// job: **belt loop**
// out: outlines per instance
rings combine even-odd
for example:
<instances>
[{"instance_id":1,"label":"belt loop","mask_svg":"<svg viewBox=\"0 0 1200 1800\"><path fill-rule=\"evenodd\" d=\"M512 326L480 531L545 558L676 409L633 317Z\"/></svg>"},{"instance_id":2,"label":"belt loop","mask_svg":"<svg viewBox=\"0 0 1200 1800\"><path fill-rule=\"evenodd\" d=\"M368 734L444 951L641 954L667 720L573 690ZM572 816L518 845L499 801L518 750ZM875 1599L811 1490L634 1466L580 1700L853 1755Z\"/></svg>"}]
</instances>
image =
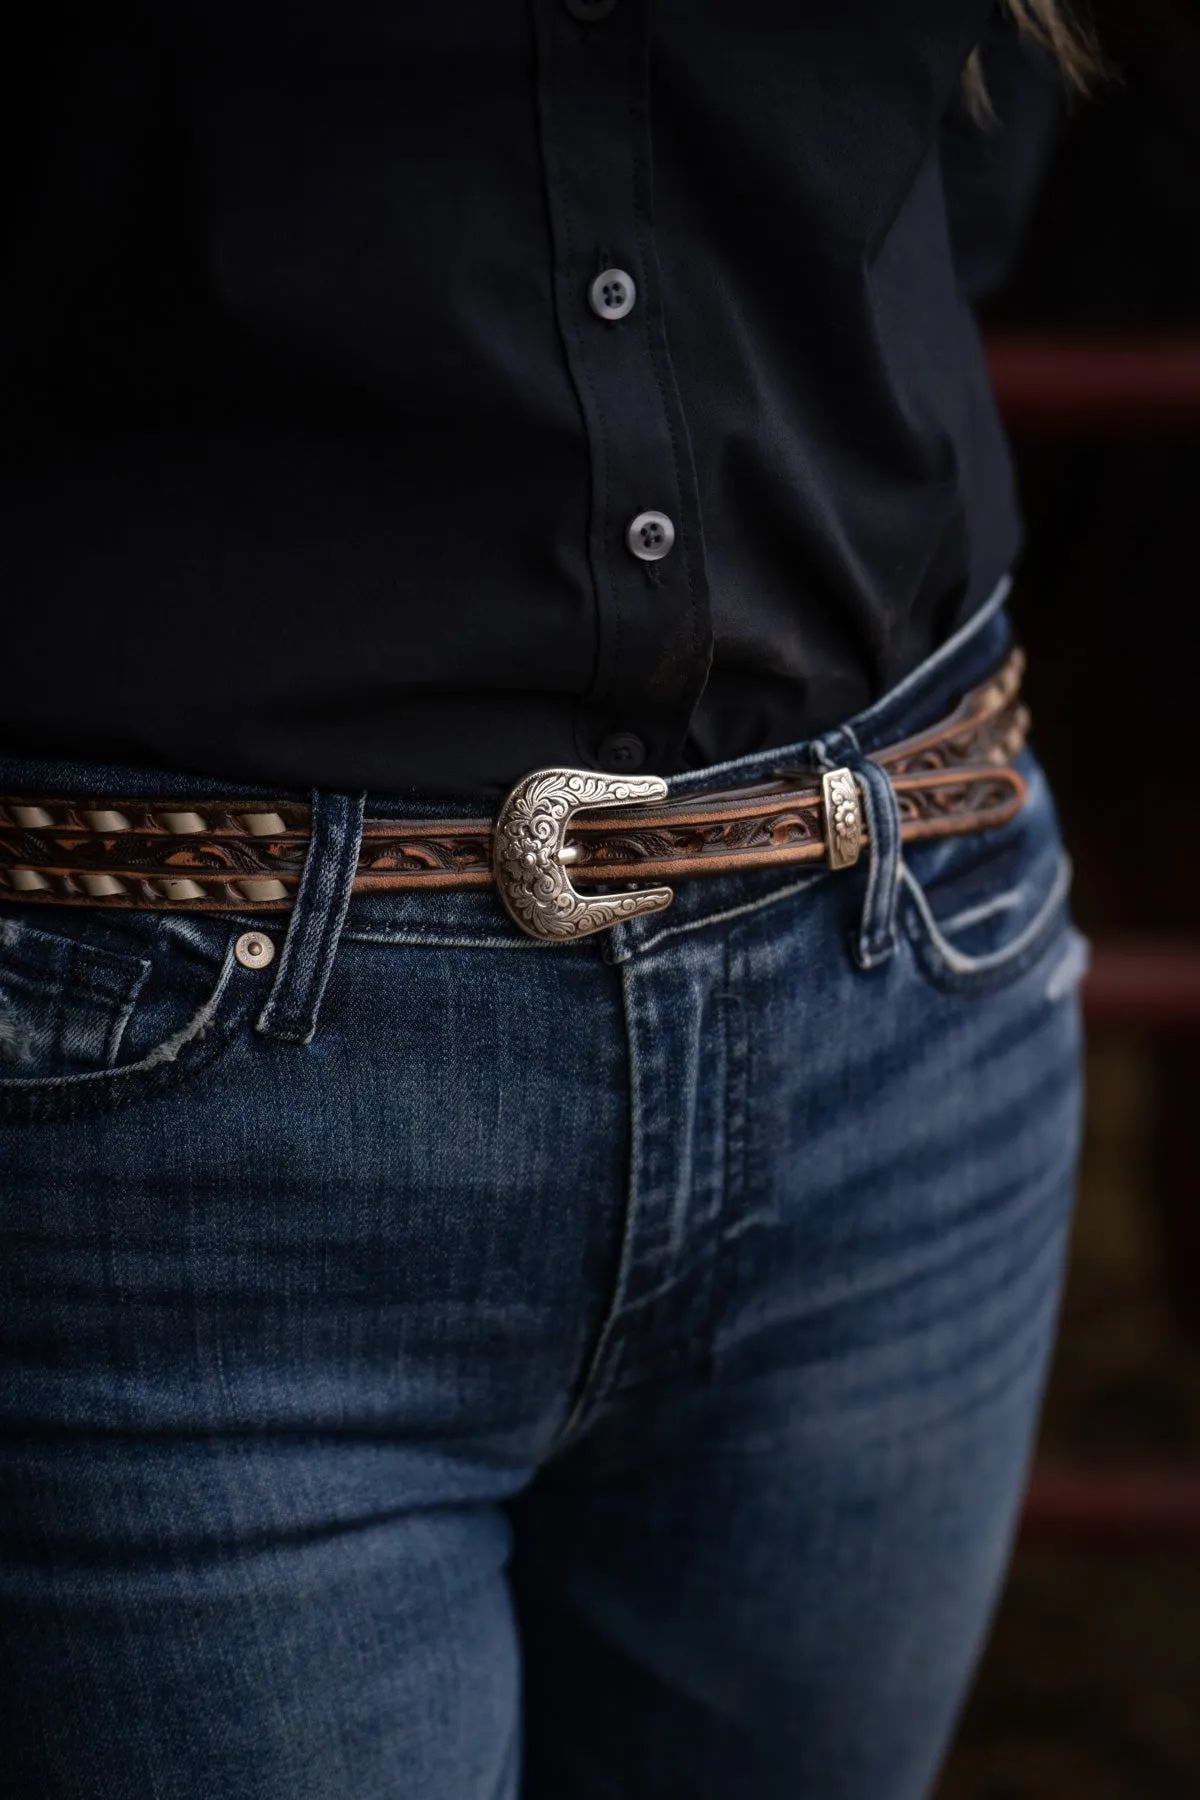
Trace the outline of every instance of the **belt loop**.
<instances>
[{"instance_id":1,"label":"belt loop","mask_svg":"<svg viewBox=\"0 0 1200 1800\"><path fill-rule=\"evenodd\" d=\"M330 974L359 861L365 795L328 794L315 789L311 793L311 839L272 990L257 1021L257 1031L285 1042L307 1044L314 1038L322 998Z\"/></svg>"},{"instance_id":2,"label":"belt loop","mask_svg":"<svg viewBox=\"0 0 1200 1800\"><path fill-rule=\"evenodd\" d=\"M861 756L850 764L862 788L867 825L869 861L868 880L858 938L853 950L860 969L869 970L886 963L896 948L895 923L900 871L900 820L895 791L885 771L869 758Z\"/></svg>"},{"instance_id":3,"label":"belt loop","mask_svg":"<svg viewBox=\"0 0 1200 1800\"><path fill-rule=\"evenodd\" d=\"M895 923L900 874L901 828L895 791L886 771L862 752L853 728L845 725L813 741L810 749L815 766L822 772L841 765L851 769L859 782L863 798L868 840L868 878L858 933L851 947L856 962L864 971L879 967L890 959L896 948Z\"/></svg>"}]
</instances>

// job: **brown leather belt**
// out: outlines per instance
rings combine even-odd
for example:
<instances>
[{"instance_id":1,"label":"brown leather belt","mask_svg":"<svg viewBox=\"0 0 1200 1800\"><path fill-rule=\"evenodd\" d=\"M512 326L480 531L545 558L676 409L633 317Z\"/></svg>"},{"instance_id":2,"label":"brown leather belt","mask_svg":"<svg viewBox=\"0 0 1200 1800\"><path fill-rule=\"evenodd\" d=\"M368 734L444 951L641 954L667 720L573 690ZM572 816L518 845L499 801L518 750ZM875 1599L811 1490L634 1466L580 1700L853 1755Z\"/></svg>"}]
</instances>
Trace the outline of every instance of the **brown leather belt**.
<instances>
[{"instance_id":1,"label":"brown leather belt","mask_svg":"<svg viewBox=\"0 0 1200 1800\"><path fill-rule=\"evenodd\" d=\"M661 779L555 769L534 771L515 785L494 819L365 819L354 893L404 892L495 886L512 916L532 937L568 940L670 904L671 889L644 884L803 862L849 866L867 837L858 783L850 770L786 771L767 783L669 796ZM293 903L310 842L309 806L291 801L171 800L151 797L31 795L0 799L0 898L38 903L188 911L286 911ZM1007 822L1023 804L1026 784L1012 764L1024 743L1029 717L1018 699L1024 659L1017 649L941 723L874 755L895 789L904 841L979 831ZM610 891L579 894L570 880L583 874Z\"/></svg>"}]
</instances>

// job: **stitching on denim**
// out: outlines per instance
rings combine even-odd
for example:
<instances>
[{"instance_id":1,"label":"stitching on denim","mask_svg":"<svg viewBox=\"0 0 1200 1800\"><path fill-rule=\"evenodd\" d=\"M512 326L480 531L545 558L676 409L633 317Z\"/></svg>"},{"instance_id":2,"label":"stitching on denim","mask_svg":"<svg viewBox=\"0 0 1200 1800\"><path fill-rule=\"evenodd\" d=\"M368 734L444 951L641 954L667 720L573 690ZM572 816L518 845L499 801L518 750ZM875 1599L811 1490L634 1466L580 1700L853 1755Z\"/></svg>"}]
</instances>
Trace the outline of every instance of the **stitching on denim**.
<instances>
[{"instance_id":1,"label":"stitching on denim","mask_svg":"<svg viewBox=\"0 0 1200 1800\"><path fill-rule=\"evenodd\" d=\"M111 1084L127 1071L104 1071L106 1086L84 1090L62 1087L9 1090L0 1084L0 1123L6 1126L58 1122L115 1110L184 1086L226 1054L235 1041L236 1020L215 1028L193 1046L193 1052L185 1061L134 1069L135 1079L115 1087Z\"/></svg>"},{"instance_id":2,"label":"stitching on denim","mask_svg":"<svg viewBox=\"0 0 1200 1800\"><path fill-rule=\"evenodd\" d=\"M641 953L654 947L665 939L751 914L791 897L827 879L829 871L822 870L764 896L738 906L706 914L702 917L666 927L647 938L633 944L629 955Z\"/></svg>"},{"instance_id":3,"label":"stitching on denim","mask_svg":"<svg viewBox=\"0 0 1200 1800\"><path fill-rule=\"evenodd\" d=\"M237 965L232 942L227 949L216 987L185 1025L135 1063L76 1075L0 1081L0 1120L7 1124L44 1122L117 1107L184 1083L231 1046L241 1015L239 1010L224 1020L218 1017Z\"/></svg>"},{"instance_id":4,"label":"stitching on denim","mask_svg":"<svg viewBox=\"0 0 1200 1800\"><path fill-rule=\"evenodd\" d=\"M492 948L531 950L571 949L575 946L527 937L458 936L439 932L433 927L427 932L414 929L390 931L346 930L342 932L342 941L418 947L483 949Z\"/></svg>"},{"instance_id":5,"label":"stitching on denim","mask_svg":"<svg viewBox=\"0 0 1200 1800\"><path fill-rule=\"evenodd\" d=\"M124 1003L115 1015L105 1047L106 1066L111 1069L116 1061L125 1030L132 1015L138 998L150 973L151 963L149 959L139 958L140 967L136 978L132 981Z\"/></svg>"},{"instance_id":6,"label":"stitching on denim","mask_svg":"<svg viewBox=\"0 0 1200 1800\"><path fill-rule=\"evenodd\" d=\"M621 1244L616 1268L593 1343L585 1351L565 1415L554 1437L554 1449L561 1449L579 1432L595 1409L604 1403L614 1385L609 1367L623 1329L634 1310L628 1300L630 1278L636 1262L635 1251L641 1215L637 1190L637 1157L641 1106L636 1031L633 1014L636 1003L629 972L620 974L621 1012L625 1038L629 1154Z\"/></svg>"},{"instance_id":7,"label":"stitching on denim","mask_svg":"<svg viewBox=\"0 0 1200 1800\"><path fill-rule=\"evenodd\" d=\"M941 922L940 928L943 934L949 936L955 931L965 930L1015 908L1020 904L1024 894L1024 886L1004 893L990 900L968 908Z\"/></svg>"},{"instance_id":8,"label":"stitching on denim","mask_svg":"<svg viewBox=\"0 0 1200 1800\"><path fill-rule=\"evenodd\" d=\"M862 754L857 736L852 725L847 724L815 738L809 746L810 754L816 770L823 773L845 764L853 765L856 759L860 759Z\"/></svg>"},{"instance_id":9,"label":"stitching on denim","mask_svg":"<svg viewBox=\"0 0 1200 1800\"><path fill-rule=\"evenodd\" d=\"M300 953L300 947L307 935L308 920L312 909L312 885L306 888L302 877L301 886L290 915L280 955L280 963L269 995L262 1009L256 1029L275 1035L276 1022L294 1016L296 1008L293 998L293 968ZM317 851L317 842L315 835L310 841L306 866L306 873Z\"/></svg>"},{"instance_id":10,"label":"stitching on denim","mask_svg":"<svg viewBox=\"0 0 1200 1800\"><path fill-rule=\"evenodd\" d=\"M333 955L349 908L353 878L358 865L364 795L345 808L335 836L334 853L321 888L322 916L313 950L301 987L308 1019L308 1029L305 1041L310 1041L315 1029L317 1011L332 970Z\"/></svg>"},{"instance_id":11,"label":"stitching on denim","mask_svg":"<svg viewBox=\"0 0 1200 1800\"><path fill-rule=\"evenodd\" d=\"M873 969L888 959L896 948L894 921L896 896L899 884L899 822L895 807L894 792L886 775L867 759L858 757L857 772L861 780L869 826L868 873L855 958L864 970ZM890 882L891 892L883 899L882 889L885 879Z\"/></svg>"},{"instance_id":12,"label":"stitching on denim","mask_svg":"<svg viewBox=\"0 0 1200 1800\"><path fill-rule=\"evenodd\" d=\"M320 1005L331 973L338 940L350 903L353 877L357 867L366 794L325 796L314 793L312 802L314 830L276 981L256 1024L256 1030L284 1042L307 1044L314 1038ZM317 920L316 932L310 935L310 921Z\"/></svg>"},{"instance_id":13,"label":"stitching on denim","mask_svg":"<svg viewBox=\"0 0 1200 1800\"><path fill-rule=\"evenodd\" d=\"M1048 925L1069 895L1073 871L1070 857L1061 851L1053 881L1047 895L1029 922L1011 943L998 950L979 957L971 957L959 951L944 937L922 888L905 864L901 863L901 878L911 903L918 913L931 946L950 974L961 978L984 977L1018 965L1026 954L1038 944Z\"/></svg>"}]
</instances>

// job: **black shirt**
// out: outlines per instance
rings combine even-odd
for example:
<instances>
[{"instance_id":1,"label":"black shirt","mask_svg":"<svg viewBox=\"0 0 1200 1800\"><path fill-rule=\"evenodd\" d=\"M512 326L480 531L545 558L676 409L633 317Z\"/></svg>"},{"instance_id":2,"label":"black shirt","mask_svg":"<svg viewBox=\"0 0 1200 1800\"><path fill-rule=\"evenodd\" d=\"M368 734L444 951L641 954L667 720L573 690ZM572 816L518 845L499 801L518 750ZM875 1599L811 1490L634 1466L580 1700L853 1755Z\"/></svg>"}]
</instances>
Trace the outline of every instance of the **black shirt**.
<instances>
[{"instance_id":1,"label":"black shirt","mask_svg":"<svg viewBox=\"0 0 1200 1800\"><path fill-rule=\"evenodd\" d=\"M296 786L493 793L539 764L670 771L788 742L847 717L902 677L988 595L1018 548L1010 469L965 288L1018 219L1033 159L1019 105L989 133L963 120L959 84L968 52L986 33L1002 98L1012 99L1012 45L984 0L138 0L34 9L28 42L6 59L0 582L4 610L0 753L95 757Z\"/></svg>"}]
</instances>

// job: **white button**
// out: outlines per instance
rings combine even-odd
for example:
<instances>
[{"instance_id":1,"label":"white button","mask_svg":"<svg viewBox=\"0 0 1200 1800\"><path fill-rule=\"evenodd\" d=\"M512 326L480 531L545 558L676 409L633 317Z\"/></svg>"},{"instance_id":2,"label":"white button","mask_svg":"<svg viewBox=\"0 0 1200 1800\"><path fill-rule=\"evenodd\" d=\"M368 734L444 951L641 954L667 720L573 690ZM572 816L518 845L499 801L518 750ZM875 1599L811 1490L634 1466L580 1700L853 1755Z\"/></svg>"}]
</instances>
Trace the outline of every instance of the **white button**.
<instances>
[{"instance_id":1,"label":"white button","mask_svg":"<svg viewBox=\"0 0 1200 1800\"><path fill-rule=\"evenodd\" d=\"M602 271L591 283L588 294L589 302L594 314L607 321L617 321L627 316L633 309L637 295L636 286L631 276L624 270L617 268L610 268Z\"/></svg>"},{"instance_id":2,"label":"white button","mask_svg":"<svg viewBox=\"0 0 1200 1800\"><path fill-rule=\"evenodd\" d=\"M275 946L273 940L264 934L256 931L242 933L236 941L234 949L236 958L244 968L264 968L273 961L275 954Z\"/></svg>"},{"instance_id":3,"label":"white button","mask_svg":"<svg viewBox=\"0 0 1200 1800\"><path fill-rule=\"evenodd\" d=\"M658 511L646 511L636 516L628 526L626 534L627 546L638 560L652 562L664 558L672 549L675 539L675 527L668 516Z\"/></svg>"}]
</instances>

